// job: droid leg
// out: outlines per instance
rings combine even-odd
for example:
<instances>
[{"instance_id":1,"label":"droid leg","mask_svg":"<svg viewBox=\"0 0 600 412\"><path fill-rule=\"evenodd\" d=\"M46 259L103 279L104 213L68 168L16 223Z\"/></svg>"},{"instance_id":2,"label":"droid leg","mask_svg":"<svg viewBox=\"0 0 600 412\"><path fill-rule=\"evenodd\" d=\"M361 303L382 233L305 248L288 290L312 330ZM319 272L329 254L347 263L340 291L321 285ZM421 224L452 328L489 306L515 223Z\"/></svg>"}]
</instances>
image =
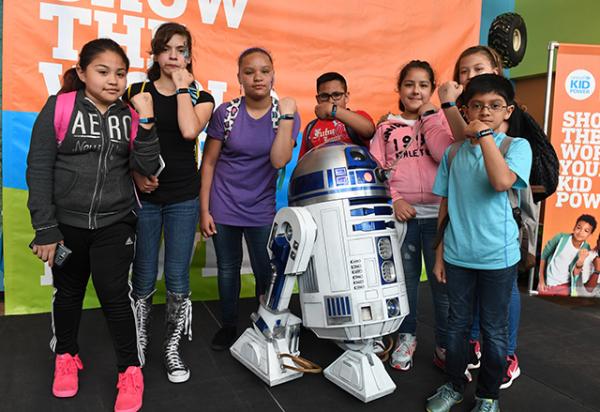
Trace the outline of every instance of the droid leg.
<instances>
[{"instance_id":1,"label":"droid leg","mask_svg":"<svg viewBox=\"0 0 600 412\"><path fill-rule=\"evenodd\" d=\"M324 376L335 384L366 403L392 393L396 388L396 386L386 371L382 362L379 358L373 351L373 344L369 338L362 350L347 350L328 367L324 371Z\"/></svg>"},{"instance_id":2,"label":"droid leg","mask_svg":"<svg viewBox=\"0 0 600 412\"><path fill-rule=\"evenodd\" d=\"M277 212L268 246L273 270L273 274L266 301L260 304L257 312L251 315L252 328L248 328L230 348L230 353L271 387L303 376L302 369L297 366L293 359L299 356L299 336L302 320L289 312L288 307L297 275L302 273L306 270L316 235L316 226L310 214L302 208L284 208Z\"/></svg>"}]
</instances>

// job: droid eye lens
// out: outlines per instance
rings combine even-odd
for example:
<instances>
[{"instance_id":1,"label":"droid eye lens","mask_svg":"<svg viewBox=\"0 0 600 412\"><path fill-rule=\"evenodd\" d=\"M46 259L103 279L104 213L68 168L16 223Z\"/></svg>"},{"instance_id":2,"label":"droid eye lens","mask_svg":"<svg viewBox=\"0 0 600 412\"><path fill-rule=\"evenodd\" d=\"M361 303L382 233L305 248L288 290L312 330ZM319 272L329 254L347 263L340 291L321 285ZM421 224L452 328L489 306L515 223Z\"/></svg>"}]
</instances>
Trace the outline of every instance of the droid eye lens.
<instances>
[{"instance_id":1,"label":"droid eye lens","mask_svg":"<svg viewBox=\"0 0 600 412\"><path fill-rule=\"evenodd\" d=\"M364 152L357 150L354 150L350 151L350 155L354 161L362 161L366 160L366 156L364 153Z\"/></svg>"}]
</instances>

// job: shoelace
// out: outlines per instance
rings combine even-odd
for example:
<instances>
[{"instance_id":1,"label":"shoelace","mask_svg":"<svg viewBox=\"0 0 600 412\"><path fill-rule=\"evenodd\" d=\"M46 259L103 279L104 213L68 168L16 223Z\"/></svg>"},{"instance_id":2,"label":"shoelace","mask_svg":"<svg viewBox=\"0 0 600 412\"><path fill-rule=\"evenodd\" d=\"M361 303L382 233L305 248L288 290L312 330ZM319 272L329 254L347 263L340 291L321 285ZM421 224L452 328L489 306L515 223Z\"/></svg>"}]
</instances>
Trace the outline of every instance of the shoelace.
<instances>
[{"instance_id":1,"label":"shoelace","mask_svg":"<svg viewBox=\"0 0 600 412\"><path fill-rule=\"evenodd\" d=\"M192 323L192 307L190 299L186 299L181 307L177 317L177 324L166 346L165 354L166 358L167 368L170 370L183 370L188 369L181 358L178 350L179 348L179 344L182 334L187 335L190 342L192 339L192 331L191 327Z\"/></svg>"},{"instance_id":2,"label":"shoelace","mask_svg":"<svg viewBox=\"0 0 600 412\"><path fill-rule=\"evenodd\" d=\"M148 344L148 333L147 329L148 323L148 319L150 311L150 304L147 299L141 299L136 301L135 306L136 312L136 316L138 320L139 343L143 351L145 351Z\"/></svg>"},{"instance_id":3,"label":"shoelace","mask_svg":"<svg viewBox=\"0 0 600 412\"><path fill-rule=\"evenodd\" d=\"M56 366L56 373L59 375L71 375L76 374L78 369L82 369L83 365L79 359L74 357L59 357Z\"/></svg>"},{"instance_id":4,"label":"shoelace","mask_svg":"<svg viewBox=\"0 0 600 412\"><path fill-rule=\"evenodd\" d=\"M439 389L439 395L444 402L445 403L452 402L452 403L456 402L456 400L454 396L453 396L455 392L453 389L446 385L445 385Z\"/></svg>"},{"instance_id":5,"label":"shoelace","mask_svg":"<svg viewBox=\"0 0 600 412\"><path fill-rule=\"evenodd\" d=\"M480 412L492 412L494 409L494 402L491 400L487 399L485 400L481 400L481 403L479 409Z\"/></svg>"},{"instance_id":6,"label":"shoelace","mask_svg":"<svg viewBox=\"0 0 600 412\"><path fill-rule=\"evenodd\" d=\"M413 352L413 346L414 341L411 341L409 338L403 337L400 343L394 352L398 352L403 355L411 355Z\"/></svg>"},{"instance_id":7,"label":"shoelace","mask_svg":"<svg viewBox=\"0 0 600 412\"><path fill-rule=\"evenodd\" d=\"M124 372L119 374L119 380L117 386L118 389L126 393L132 392L136 392L139 390L139 386L137 384L133 373Z\"/></svg>"}]
</instances>

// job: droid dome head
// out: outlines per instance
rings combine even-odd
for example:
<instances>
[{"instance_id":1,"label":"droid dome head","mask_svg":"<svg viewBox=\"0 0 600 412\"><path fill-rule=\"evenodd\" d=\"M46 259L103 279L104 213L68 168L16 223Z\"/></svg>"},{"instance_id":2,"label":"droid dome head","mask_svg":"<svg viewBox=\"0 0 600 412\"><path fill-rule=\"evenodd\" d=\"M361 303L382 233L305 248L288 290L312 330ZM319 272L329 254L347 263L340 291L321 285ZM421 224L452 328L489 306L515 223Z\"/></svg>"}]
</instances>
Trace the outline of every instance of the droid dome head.
<instances>
[{"instance_id":1,"label":"droid dome head","mask_svg":"<svg viewBox=\"0 0 600 412\"><path fill-rule=\"evenodd\" d=\"M339 142L335 142L319 146L308 152L298 163L292 174L289 187L288 199L291 206L304 206L321 202L349 198L385 198L389 196L378 169L378 165L365 147Z\"/></svg>"}]
</instances>

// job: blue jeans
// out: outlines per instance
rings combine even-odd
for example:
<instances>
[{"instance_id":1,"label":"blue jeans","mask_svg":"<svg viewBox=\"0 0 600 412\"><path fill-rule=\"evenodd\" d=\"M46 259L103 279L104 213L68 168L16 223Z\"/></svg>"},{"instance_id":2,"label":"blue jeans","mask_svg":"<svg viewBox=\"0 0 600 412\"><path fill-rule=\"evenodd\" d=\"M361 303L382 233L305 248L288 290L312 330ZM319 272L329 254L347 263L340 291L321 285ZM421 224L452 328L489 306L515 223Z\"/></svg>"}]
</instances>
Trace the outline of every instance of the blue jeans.
<instances>
[{"instance_id":1,"label":"blue jeans","mask_svg":"<svg viewBox=\"0 0 600 412\"><path fill-rule=\"evenodd\" d=\"M412 219L407 222L407 232L401 248L401 253L410 312L399 328L399 333L407 333L416 334L417 322L417 313L418 291L422 269L422 255L425 262L425 267L431 290L435 317L435 339L436 345L446 349L447 341L448 298L445 284L439 283L433 273L433 268L435 261L435 251L433 246L437 231L437 218L429 218L427 219Z\"/></svg>"},{"instance_id":2,"label":"blue jeans","mask_svg":"<svg viewBox=\"0 0 600 412\"><path fill-rule=\"evenodd\" d=\"M508 338L507 355L514 355L517 347L517 338L520 320L520 314L521 306L520 295L517 283L517 278L515 277L511 293L509 307L508 330ZM474 312L474 318L471 330L471 339L475 340L479 340L480 331L479 320L479 311L476 305Z\"/></svg>"},{"instance_id":3,"label":"blue jeans","mask_svg":"<svg viewBox=\"0 0 600 412\"><path fill-rule=\"evenodd\" d=\"M445 262L448 295L449 299L448 340L446 359L446 369L452 384L456 390L463 393L465 384L464 373L468 363L468 338L473 319L473 308L479 297L480 322L483 338L481 366L478 378L476 393L478 397L485 398L498 399L499 389L503 375L506 361L508 314L508 308L512 286L517 275L517 265L502 269L494 270L481 270L459 267Z\"/></svg>"},{"instance_id":4,"label":"blue jeans","mask_svg":"<svg viewBox=\"0 0 600 412\"><path fill-rule=\"evenodd\" d=\"M164 229L165 258L164 270L167 290L173 293L184 294L189 294L189 269L199 215L199 200L195 199L169 204L157 204L149 202L142 202L142 208L137 210L138 214L136 251L133 266L132 280L134 291L134 295L138 298L147 296L154 290L158 272L158 262L161 234Z\"/></svg>"},{"instance_id":5,"label":"blue jeans","mask_svg":"<svg viewBox=\"0 0 600 412\"><path fill-rule=\"evenodd\" d=\"M244 227L216 224L217 234L212 236L216 254L218 273L218 285L222 317L222 327L236 326L238 317L238 306L241 284L240 273L243 256L242 241L242 234L245 238L255 279L255 292L257 298L266 293L271 277L271 269L270 260L267 250L267 245L271 230L271 225L256 227Z\"/></svg>"}]
</instances>

